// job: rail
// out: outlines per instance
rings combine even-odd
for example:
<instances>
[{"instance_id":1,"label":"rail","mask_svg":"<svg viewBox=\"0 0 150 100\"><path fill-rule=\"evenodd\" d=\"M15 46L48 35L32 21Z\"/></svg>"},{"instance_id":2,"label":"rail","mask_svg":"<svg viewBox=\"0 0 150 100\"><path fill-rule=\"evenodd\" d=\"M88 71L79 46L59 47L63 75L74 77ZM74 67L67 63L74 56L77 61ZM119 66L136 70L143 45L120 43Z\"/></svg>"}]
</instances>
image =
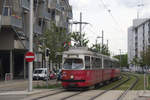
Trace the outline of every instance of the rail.
<instances>
[{"instance_id":1,"label":"rail","mask_svg":"<svg viewBox=\"0 0 150 100\"><path fill-rule=\"evenodd\" d=\"M133 75L136 79L134 83L132 84L131 85L131 86L124 91L117 99L118 100L122 100L129 91L129 90L133 89L135 85L136 85L139 80L139 78L137 76Z\"/></svg>"},{"instance_id":2,"label":"rail","mask_svg":"<svg viewBox=\"0 0 150 100\"><path fill-rule=\"evenodd\" d=\"M93 97L88 100L94 100L100 96L110 91L111 90L115 89L122 85L123 84L124 84L131 79L130 78L128 75L124 74L127 78L127 79L119 83L113 87L104 91Z\"/></svg>"}]
</instances>

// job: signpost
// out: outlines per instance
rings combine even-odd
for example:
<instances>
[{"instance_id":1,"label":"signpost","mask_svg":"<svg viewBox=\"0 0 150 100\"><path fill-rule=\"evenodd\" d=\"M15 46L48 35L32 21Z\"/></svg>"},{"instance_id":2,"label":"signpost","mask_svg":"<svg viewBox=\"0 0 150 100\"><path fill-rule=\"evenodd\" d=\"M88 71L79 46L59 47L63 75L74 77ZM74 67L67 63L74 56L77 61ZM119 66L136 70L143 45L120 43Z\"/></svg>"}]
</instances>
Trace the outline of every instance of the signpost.
<instances>
[{"instance_id":1,"label":"signpost","mask_svg":"<svg viewBox=\"0 0 150 100\"><path fill-rule=\"evenodd\" d=\"M29 51L32 52L33 52L33 1L35 0L30 0L30 8L29 21ZM29 62L29 74L28 78L29 76L28 90L30 92L32 92L32 78L33 66L33 62ZM32 58L34 56L31 56L31 60Z\"/></svg>"},{"instance_id":2,"label":"signpost","mask_svg":"<svg viewBox=\"0 0 150 100\"><path fill-rule=\"evenodd\" d=\"M25 58L27 62L31 62L34 61L35 57L34 53L32 52L27 52L25 56Z\"/></svg>"}]
</instances>

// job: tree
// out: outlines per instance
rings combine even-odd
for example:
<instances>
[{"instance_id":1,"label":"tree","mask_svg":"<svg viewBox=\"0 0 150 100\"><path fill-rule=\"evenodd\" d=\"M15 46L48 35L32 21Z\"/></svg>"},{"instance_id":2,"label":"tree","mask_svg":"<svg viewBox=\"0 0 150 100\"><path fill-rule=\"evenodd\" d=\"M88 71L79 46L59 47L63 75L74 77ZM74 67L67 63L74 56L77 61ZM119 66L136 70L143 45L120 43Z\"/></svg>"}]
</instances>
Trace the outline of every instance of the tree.
<instances>
[{"instance_id":1,"label":"tree","mask_svg":"<svg viewBox=\"0 0 150 100\"><path fill-rule=\"evenodd\" d=\"M136 66L137 68L138 62L138 57L135 56L131 61L131 64Z\"/></svg>"},{"instance_id":2,"label":"tree","mask_svg":"<svg viewBox=\"0 0 150 100\"><path fill-rule=\"evenodd\" d=\"M97 44L93 44L91 48L93 51L100 53L105 55L110 56L110 52L108 47L104 44L102 48L102 45L98 43L99 44L95 43Z\"/></svg>"},{"instance_id":3,"label":"tree","mask_svg":"<svg viewBox=\"0 0 150 100\"><path fill-rule=\"evenodd\" d=\"M44 53L45 49L45 48L49 48L50 52L50 56L49 54L50 59L54 62L56 62L62 59L60 58L61 59L57 59L57 53L59 52L63 52L63 51L68 49L69 45L65 45L68 44L69 44L71 40L70 37L70 35L68 35L66 29L58 27L57 28L55 24L52 24L50 29L45 31L45 34L44 32L42 39L41 37L41 42L42 42L44 43L42 47Z\"/></svg>"},{"instance_id":4,"label":"tree","mask_svg":"<svg viewBox=\"0 0 150 100\"><path fill-rule=\"evenodd\" d=\"M121 63L121 67L128 67L128 63L127 59L128 57L127 56L129 55L126 54L121 55L117 55L113 57L116 58L120 61L118 62L122 62ZM121 61L120 60L120 56L121 56Z\"/></svg>"},{"instance_id":5,"label":"tree","mask_svg":"<svg viewBox=\"0 0 150 100\"><path fill-rule=\"evenodd\" d=\"M143 61L144 66L150 66L150 60L149 62L150 56L150 48L149 48L147 49L145 50L147 51L142 51L141 53L141 57Z\"/></svg>"},{"instance_id":6,"label":"tree","mask_svg":"<svg viewBox=\"0 0 150 100\"><path fill-rule=\"evenodd\" d=\"M83 35L82 33L80 37L80 34L78 32L75 32L71 33L71 39L74 43L74 45L78 47L81 46L87 47L89 42L90 41L86 38L85 37L85 32Z\"/></svg>"}]
</instances>

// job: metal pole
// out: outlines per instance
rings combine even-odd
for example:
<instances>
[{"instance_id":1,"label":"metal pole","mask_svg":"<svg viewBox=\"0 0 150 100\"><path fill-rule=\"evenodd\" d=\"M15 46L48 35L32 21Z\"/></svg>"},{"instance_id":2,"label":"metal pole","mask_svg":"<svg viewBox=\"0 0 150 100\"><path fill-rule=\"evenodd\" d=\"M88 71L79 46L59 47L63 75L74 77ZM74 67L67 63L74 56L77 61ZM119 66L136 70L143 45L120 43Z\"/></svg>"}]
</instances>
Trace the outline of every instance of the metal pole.
<instances>
[{"instance_id":1,"label":"metal pole","mask_svg":"<svg viewBox=\"0 0 150 100\"><path fill-rule=\"evenodd\" d=\"M14 51L10 50L10 67L11 79L13 79L13 52Z\"/></svg>"},{"instance_id":2,"label":"metal pole","mask_svg":"<svg viewBox=\"0 0 150 100\"><path fill-rule=\"evenodd\" d=\"M108 47L109 41L107 39L107 49Z\"/></svg>"},{"instance_id":3,"label":"metal pole","mask_svg":"<svg viewBox=\"0 0 150 100\"><path fill-rule=\"evenodd\" d=\"M103 54L103 50L104 40L104 31L102 29L102 52Z\"/></svg>"},{"instance_id":4,"label":"metal pole","mask_svg":"<svg viewBox=\"0 0 150 100\"><path fill-rule=\"evenodd\" d=\"M121 68L121 49L119 49L120 53L120 70Z\"/></svg>"},{"instance_id":5,"label":"metal pole","mask_svg":"<svg viewBox=\"0 0 150 100\"><path fill-rule=\"evenodd\" d=\"M146 89L146 75L144 71L144 93Z\"/></svg>"},{"instance_id":6,"label":"metal pole","mask_svg":"<svg viewBox=\"0 0 150 100\"><path fill-rule=\"evenodd\" d=\"M24 58L24 79L26 79L26 62ZM24 56L25 58L25 55Z\"/></svg>"},{"instance_id":7,"label":"metal pole","mask_svg":"<svg viewBox=\"0 0 150 100\"><path fill-rule=\"evenodd\" d=\"M82 13L80 11L80 46L82 46Z\"/></svg>"},{"instance_id":8,"label":"metal pole","mask_svg":"<svg viewBox=\"0 0 150 100\"><path fill-rule=\"evenodd\" d=\"M33 0L30 0L30 10L29 23L29 51L32 52L33 52ZM28 92L31 92L32 90L32 78L33 66L33 62L29 62L29 82L28 86L29 84L28 88Z\"/></svg>"},{"instance_id":9,"label":"metal pole","mask_svg":"<svg viewBox=\"0 0 150 100\"><path fill-rule=\"evenodd\" d=\"M107 52L109 55L109 44L108 46L109 42L107 39Z\"/></svg>"}]
</instances>

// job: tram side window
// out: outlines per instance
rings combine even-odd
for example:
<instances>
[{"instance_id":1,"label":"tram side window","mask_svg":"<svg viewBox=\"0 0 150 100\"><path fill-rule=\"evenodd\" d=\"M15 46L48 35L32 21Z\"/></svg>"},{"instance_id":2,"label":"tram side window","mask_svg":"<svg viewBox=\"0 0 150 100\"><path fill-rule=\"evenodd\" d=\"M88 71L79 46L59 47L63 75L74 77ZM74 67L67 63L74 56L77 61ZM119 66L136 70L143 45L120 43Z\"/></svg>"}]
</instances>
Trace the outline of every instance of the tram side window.
<instances>
[{"instance_id":1,"label":"tram side window","mask_svg":"<svg viewBox=\"0 0 150 100\"><path fill-rule=\"evenodd\" d=\"M90 69L90 56L85 56L85 69Z\"/></svg>"},{"instance_id":2,"label":"tram side window","mask_svg":"<svg viewBox=\"0 0 150 100\"><path fill-rule=\"evenodd\" d=\"M109 68L109 61L108 60L104 60L104 68Z\"/></svg>"},{"instance_id":3,"label":"tram side window","mask_svg":"<svg viewBox=\"0 0 150 100\"><path fill-rule=\"evenodd\" d=\"M109 67L112 68L113 68L113 62L111 61L109 61Z\"/></svg>"},{"instance_id":4,"label":"tram side window","mask_svg":"<svg viewBox=\"0 0 150 100\"><path fill-rule=\"evenodd\" d=\"M100 58L96 58L96 68L98 68L98 70L101 66L101 59Z\"/></svg>"},{"instance_id":5,"label":"tram side window","mask_svg":"<svg viewBox=\"0 0 150 100\"><path fill-rule=\"evenodd\" d=\"M109 60L108 61L109 65L108 66L109 68L113 68L113 62Z\"/></svg>"},{"instance_id":6,"label":"tram side window","mask_svg":"<svg viewBox=\"0 0 150 100\"><path fill-rule=\"evenodd\" d=\"M111 62L112 64L112 68L115 68L115 62Z\"/></svg>"},{"instance_id":7,"label":"tram side window","mask_svg":"<svg viewBox=\"0 0 150 100\"><path fill-rule=\"evenodd\" d=\"M119 68L119 63L118 62L114 62L114 68Z\"/></svg>"},{"instance_id":8,"label":"tram side window","mask_svg":"<svg viewBox=\"0 0 150 100\"><path fill-rule=\"evenodd\" d=\"M117 62L113 62L113 68L116 68L117 66Z\"/></svg>"},{"instance_id":9,"label":"tram side window","mask_svg":"<svg viewBox=\"0 0 150 100\"><path fill-rule=\"evenodd\" d=\"M113 61L115 62L112 62L112 67L115 68L119 67L119 63L117 61Z\"/></svg>"},{"instance_id":10,"label":"tram side window","mask_svg":"<svg viewBox=\"0 0 150 100\"><path fill-rule=\"evenodd\" d=\"M92 69L95 69L96 67L96 58L92 57Z\"/></svg>"}]
</instances>

